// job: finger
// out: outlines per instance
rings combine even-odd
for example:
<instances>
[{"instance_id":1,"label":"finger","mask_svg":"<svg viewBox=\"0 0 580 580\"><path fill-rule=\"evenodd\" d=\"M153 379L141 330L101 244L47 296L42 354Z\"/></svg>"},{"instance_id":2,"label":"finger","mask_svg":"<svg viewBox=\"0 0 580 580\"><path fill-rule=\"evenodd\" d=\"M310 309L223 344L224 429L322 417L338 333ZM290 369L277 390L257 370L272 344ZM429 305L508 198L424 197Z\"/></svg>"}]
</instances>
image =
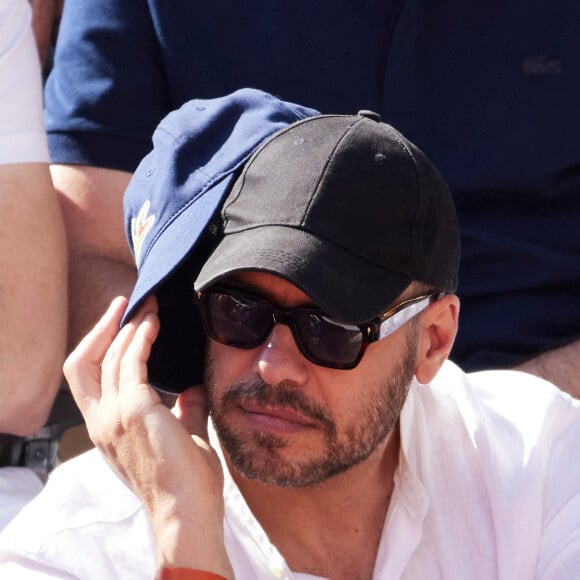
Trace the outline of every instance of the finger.
<instances>
[{"instance_id":1,"label":"finger","mask_svg":"<svg viewBox=\"0 0 580 580\"><path fill-rule=\"evenodd\" d=\"M193 435L197 435L208 441L207 423L208 423L209 408L205 385L198 385L188 389L179 395L172 412L189 433Z\"/></svg>"},{"instance_id":2,"label":"finger","mask_svg":"<svg viewBox=\"0 0 580 580\"><path fill-rule=\"evenodd\" d=\"M128 347L133 339L137 329L136 321L132 320L121 328L105 355L102 364L102 375L101 380L102 396L106 398L112 398L116 397L118 390L119 378L121 361Z\"/></svg>"},{"instance_id":3,"label":"finger","mask_svg":"<svg viewBox=\"0 0 580 580\"><path fill-rule=\"evenodd\" d=\"M117 397L120 378L120 372L122 361L129 347L134 339L140 324L146 315L151 312L156 314L157 310L157 303L154 297L149 297L126 324L122 328L119 332L105 355L102 365L102 393L104 397Z\"/></svg>"},{"instance_id":4,"label":"finger","mask_svg":"<svg viewBox=\"0 0 580 580\"><path fill-rule=\"evenodd\" d=\"M134 336L125 353L121 362L119 381L119 391L126 395L130 396L134 395L136 387L145 387L146 391L152 396L152 402L159 403L160 399L153 389L148 384L148 377L147 362L150 355L152 346L158 334L160 326L157 315L153 312L146 312L137 327Z\"/></svg>"},{"instance_id":5,"label":"finger","mask_svg":"<svg viewBox=\"0 0 580 580\"><path fill-rule=\"evenodd\" d=\"M99 399L101 394L101 363L118 330L119 324L127 303L126 299L118 296L111 304L103 316L95 326L81 341L66 360L63 366L63 371L76 402L83 414L88 411L88 406Z\"/></svg>"},{"instance_id":6,"label":"finger","mask_svg":"<svg viewBox=\"0 0 580 580\"><path fill-rule=\"evenodd\" d=\"M119 296L112 301L107 310L93 328L79 343L73 352L69 358L76 360L77 356L87 360L94 364L100 365L109 347L118 331L120 322L127 304L126 298Z\"/></svg>"}]
</instances>

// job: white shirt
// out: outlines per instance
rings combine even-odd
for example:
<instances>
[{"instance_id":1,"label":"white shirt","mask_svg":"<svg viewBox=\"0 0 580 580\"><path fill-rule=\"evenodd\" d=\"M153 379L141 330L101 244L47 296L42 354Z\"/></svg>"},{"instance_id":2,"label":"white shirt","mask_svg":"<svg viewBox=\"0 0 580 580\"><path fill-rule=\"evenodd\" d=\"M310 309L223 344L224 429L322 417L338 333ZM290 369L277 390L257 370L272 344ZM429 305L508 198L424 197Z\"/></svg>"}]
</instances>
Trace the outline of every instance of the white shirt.
<instances>
[{"instance_id":1,"label":"white shirt","mask_svg":"<svg viewBox=\"0 0 580 580\"><path fill-rule=\"evenodd\" d=\"M401 416L401 453L392 497L375 563L374 579L517 580L533 579L568 580L580 577L580 462L577 455L580 438L580 404L542 380L514 371L491 371L466 375L448 362L431 385L413 384ZM10 523L0 538L0 576L12 579L42 577L90 580L154 578L155 570L153 539L146 513L137 498L107 467L100 455L93 450L56 468L44 490ZM237 579L311 579L316 577L293 573L252 514L230 476L225 473L225 542Z\"/></svg>"},{"instance_id":2,"label":"white shirt","mask_svg":"<svg viewBox=\"0 0 580 580\"><path fill-rule=\"evenodd\" d=\"M24 467L4 467L0 469L0 530L34 497L40 492L43 487L43 483L39 477L32 469Z\"/></svg>"},{"instance_id":3,"label":"white shirt","mask_svg":"<svg viewBox=\"0 0 580 580\"><path fill-rule=\"evenodd\" d=\"M27 0L0 0L0 164L31 162L49 162L49 156L43 118L42 79L39 59L31 25L31 9Z\"/></svg>"}]
</instances>

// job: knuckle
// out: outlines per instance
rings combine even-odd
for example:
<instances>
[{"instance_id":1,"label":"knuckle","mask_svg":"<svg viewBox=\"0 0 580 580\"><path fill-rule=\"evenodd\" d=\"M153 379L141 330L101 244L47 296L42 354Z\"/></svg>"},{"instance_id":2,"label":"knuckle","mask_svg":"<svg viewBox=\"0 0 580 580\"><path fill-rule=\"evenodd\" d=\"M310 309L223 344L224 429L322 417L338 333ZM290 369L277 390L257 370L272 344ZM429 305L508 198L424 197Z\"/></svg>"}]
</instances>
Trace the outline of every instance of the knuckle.
<instances>
[{"instance_id":1,"label":"knuckle","mask_svg":"<svg viewBox=\"0 0 580 580\"><path fill-rule=\"evenodd\" d=\"M83 360L79 354L74 350L65 360L63 366L63 372L67 378L71 376L76 375L83 366Z\"/></svg>"}]
</instances>

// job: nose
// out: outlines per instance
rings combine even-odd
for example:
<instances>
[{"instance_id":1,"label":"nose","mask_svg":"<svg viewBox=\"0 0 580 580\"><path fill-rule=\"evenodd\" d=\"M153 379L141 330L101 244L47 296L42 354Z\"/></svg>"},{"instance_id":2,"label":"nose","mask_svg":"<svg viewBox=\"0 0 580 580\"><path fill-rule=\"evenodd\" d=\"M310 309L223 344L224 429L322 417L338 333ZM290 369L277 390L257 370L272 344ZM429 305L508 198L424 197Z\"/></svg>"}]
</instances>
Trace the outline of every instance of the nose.
<instances>
[{"instance_id":1,"label":"nose","mask_svg":"<svg viewBox=\"0 0 580 580\"><path fill-rule=\"evenodd\" d=\"M281 382L290 380L299 385L305 384L308 374L308 362L299 350L289 327L283 324L275 324L270 334L259 350L256 360L256 370L263 380L271 385L275 385Z\"/></svg>"}]
</instances>

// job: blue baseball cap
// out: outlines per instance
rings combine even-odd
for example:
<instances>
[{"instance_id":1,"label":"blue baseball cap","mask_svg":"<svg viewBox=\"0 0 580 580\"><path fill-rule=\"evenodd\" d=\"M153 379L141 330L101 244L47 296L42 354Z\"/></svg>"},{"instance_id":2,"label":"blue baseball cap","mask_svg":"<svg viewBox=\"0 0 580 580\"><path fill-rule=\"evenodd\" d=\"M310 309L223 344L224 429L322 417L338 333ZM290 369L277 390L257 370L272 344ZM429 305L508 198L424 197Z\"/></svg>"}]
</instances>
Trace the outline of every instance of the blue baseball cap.
<instances>
[{"instance_id":1,"label":"blue baseball cap","mask_svg":"<svg viewBox=\"0 0 580 580\"><path fill-rule=\"evenodd\" d=\"M155 292L159 303L160 332L149 361L149 382L157 389L171 393L178 393L203 379L205 337L193 301L193 283L199 270L221 237L219 208L245 163L257 147L268 137L285 126L308 117L318 115L318 111L281 100L263 91L245 88L220 98L191 100L164 118L153 133L153 150L140 162L123 197L126 234L138 271L138 276L122 324L129 320L146 297Z\"/></svg>"}]
</instances>

